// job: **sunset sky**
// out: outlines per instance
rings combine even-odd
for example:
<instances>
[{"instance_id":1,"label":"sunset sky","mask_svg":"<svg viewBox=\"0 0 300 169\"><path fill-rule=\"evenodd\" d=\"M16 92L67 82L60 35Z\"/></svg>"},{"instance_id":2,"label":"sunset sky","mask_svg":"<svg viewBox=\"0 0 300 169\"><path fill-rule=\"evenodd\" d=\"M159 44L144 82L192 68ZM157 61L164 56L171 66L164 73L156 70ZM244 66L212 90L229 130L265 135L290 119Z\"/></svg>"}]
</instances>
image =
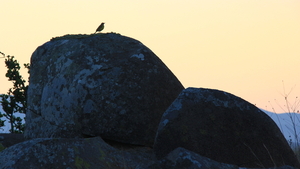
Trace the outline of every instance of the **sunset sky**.
<instances>
[{"instance_id":1,"label":"sunset sky","mask_svg":"<svg viewBox=\"0 0 300 169\"><path fill-rule=\"evenodd\" d=\"M238 96L263 109L272 110L270 102L278 113L283 111L277 104L285 107L284 95L289 93L288 98L293 106L298 104L298 111L300 107L299 97L300 93L300 0L294 0L168 0L153 0L149 1L133 0L122 1L118 0L91 0L87 1L79 0L31 0L27 1L12 0L0 2L1 9L0 14L1 19L0 38L0 51L8 55L14 55L21 64L30 62L31 55L36 48L48 41L53 37L69 34L92 34L102 21L106 23L103 32L115 32L139 40L156 54L169 68L177 77L185 87L199 87L223 90ZM3 57L0 61L0 93L6 93L11 84L5 77L6 70ZM25 69L22 74L26 74Z\"/></svg>"}]
</instances>

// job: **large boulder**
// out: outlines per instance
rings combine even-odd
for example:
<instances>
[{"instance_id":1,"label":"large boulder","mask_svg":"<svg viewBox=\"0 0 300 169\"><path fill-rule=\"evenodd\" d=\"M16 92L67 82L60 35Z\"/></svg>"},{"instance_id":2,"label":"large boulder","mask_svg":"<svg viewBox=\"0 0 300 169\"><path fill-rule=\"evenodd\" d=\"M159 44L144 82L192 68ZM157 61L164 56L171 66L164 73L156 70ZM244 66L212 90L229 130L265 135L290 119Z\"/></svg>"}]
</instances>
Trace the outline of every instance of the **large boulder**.
<instances>
[{"instance_id":1,"label":"large boulder","mask_svg":"<svg viewBox=\"0 0 300 169\"><path fill-rule=\"evenodd\" d=\"M158 160L167 156L167 154L178 147L182 147L209 158L216 161L229 164L234 164L241 167L253 167L264 168L278 166L288 165L300 168L299 163L280 130L271 118L253 105L242 99L231 94L222 91L209 89L197 88L186 88L177 98L163 115L158 129L154 145L154 150Z\"/></svg>"},{"instance_id":2,"label":"large boulder","mask_svg":"<svg viewBox=\"0 0 300 169\"><path fill-rule=\"evenodd\" d=\"M31 58L30 83L28 90L28 108L26 116L26 123L25 138L44 138L59 137L64 138L101 136L103 138L131 144L144 145L153 145L154 139L161 116L168 107L183 89L182 85L174 75L158 57L149 49L140 42L131 38L112 33L105 34L85 35L70 35L58 38L55 38L36 49Z\"/></svg>"},{"instance_id":3,"label":"large boulder","mask_svg":"<svg viewBox=\"0 0 300 169\"><path fill-rule=\"evenodd\" d=\"M135 148L118 149L111 146L105 142L99 137L92 138L38 138L23 142L10 147L0 152L0 169L22 169L26 168L39 169L59 169L70 168L85 169L89 168L94 169L107 169L105 168L113 169L128 168L143 169L154 163L154 156L151 149L143 147Z\"/></svg>"}]
</instances>

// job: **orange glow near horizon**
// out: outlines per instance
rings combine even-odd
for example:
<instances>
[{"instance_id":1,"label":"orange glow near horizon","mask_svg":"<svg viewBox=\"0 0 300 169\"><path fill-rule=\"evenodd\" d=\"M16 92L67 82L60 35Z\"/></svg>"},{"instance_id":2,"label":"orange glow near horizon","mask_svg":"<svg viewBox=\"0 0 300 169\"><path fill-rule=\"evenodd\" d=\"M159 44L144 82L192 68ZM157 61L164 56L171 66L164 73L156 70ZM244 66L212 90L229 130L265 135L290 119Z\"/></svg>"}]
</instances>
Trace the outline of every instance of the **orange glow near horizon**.
<instances>
[{"instance_id":1,"label":"orange glow near horizon","mask_svg":"<svg viewBox=\"0 0 300 169\"><path fill-rule=\"evenodd\" d=\"M34 0L27 2L12 0L0 2L2 7L0 11L2 24L0 34L0 51L8 55L13 55L21 64L30 62L31 55L36 48L48 41L53 37L69 34L89 34L94 32L101 22L106 22L104 32L115 32L139 40L153 51L169 68L177 77L185 87L200 87L218 89L228 92L240 97L261 108L272 111L272 104L276 112L284 112L286 103L284 99L285 94L289 94L288 98L293 106L299 105L296 109L300 110L299 96L300 90L300 0L230 0L226 1L220 0L212 0L168 1L164 0L142 1L129 0L125 1L73 1L69 0L63 1L54 0L50 1L40 1ZM6 93L11 84L5 77L6 69L4 65L4 59L0 60L0 78L1 82L0 93ZM21 74L26 75L26 69Z\"/></svg>"}]
</instances>

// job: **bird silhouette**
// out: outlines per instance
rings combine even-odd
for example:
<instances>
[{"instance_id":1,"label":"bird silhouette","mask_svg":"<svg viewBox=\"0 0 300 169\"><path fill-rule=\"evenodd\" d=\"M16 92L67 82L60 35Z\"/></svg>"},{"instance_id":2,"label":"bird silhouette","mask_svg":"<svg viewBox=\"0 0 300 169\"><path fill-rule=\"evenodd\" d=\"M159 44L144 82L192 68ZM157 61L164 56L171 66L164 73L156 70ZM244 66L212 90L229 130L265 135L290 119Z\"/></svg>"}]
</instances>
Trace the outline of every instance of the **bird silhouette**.
<instances>
[{"instance_id":1,"label":"bird silhouette","mask_svg":"<svg viewBox=\"0 0 300 169\"><path fill-rule=\"evenodd\" d=\"M102 31L104 28L104 24L106 23L102 22L98 28L97 28L95 33L98 32Z\"/></svg>"}]
</instances>

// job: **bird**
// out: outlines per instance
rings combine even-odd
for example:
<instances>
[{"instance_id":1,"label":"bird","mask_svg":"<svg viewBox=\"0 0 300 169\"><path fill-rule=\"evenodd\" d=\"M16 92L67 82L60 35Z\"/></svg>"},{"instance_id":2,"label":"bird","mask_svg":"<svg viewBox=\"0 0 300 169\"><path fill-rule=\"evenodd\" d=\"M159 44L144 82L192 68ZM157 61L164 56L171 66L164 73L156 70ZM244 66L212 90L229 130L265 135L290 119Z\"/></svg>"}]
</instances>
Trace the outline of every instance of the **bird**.
<instances>
[{"instance_id":1,"label":"bird","mask_svg":"<svg viewBox=\"0 0 300 169\"><path fill-rule=\"evenodd\" d=\"M99 31L99 32L103 30L104 28L104 24L106 23L102 22L98 28L97 28L95 33Z\"/></svg>"}]
</instances>

